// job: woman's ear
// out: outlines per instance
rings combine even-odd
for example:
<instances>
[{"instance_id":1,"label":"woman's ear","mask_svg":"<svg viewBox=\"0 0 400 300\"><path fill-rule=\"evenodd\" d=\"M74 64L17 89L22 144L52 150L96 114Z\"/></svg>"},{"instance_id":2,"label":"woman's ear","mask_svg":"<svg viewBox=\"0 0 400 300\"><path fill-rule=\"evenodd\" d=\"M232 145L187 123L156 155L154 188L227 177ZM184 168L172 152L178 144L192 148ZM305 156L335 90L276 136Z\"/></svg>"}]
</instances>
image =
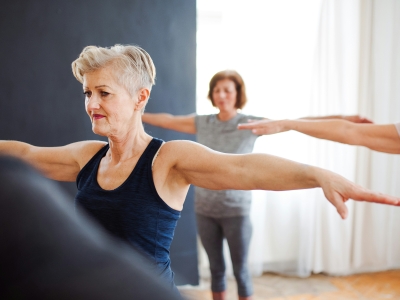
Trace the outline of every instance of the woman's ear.
<instances>
[{"instance_id":1,"label":"woman's ear","mask_svg":"<svg viewBox=\"0 0 400 300\"><path fill-rule=\"evenodd\" d=\"M146 88L143 88L139 90L137 96L137 102L135 108L136 111L142 111L146 105L147 103L147 101L150 95L150 90Z\"/></svg>"}]
</instances>

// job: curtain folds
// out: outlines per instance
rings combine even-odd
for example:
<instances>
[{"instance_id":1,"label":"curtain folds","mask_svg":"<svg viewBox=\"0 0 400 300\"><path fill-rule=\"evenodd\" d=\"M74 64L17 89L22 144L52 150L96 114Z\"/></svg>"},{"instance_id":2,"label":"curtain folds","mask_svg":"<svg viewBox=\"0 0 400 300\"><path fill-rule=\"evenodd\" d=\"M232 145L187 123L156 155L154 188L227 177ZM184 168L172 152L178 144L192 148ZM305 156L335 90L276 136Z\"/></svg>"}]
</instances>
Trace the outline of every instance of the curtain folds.
<instances>
[{"instance_id":1,"label":"curtain folds","mask_svg":"<svg viewBox=\"0 0 400 300\"><path fill-rule=\"evenodd\" d=\"M400 46L400 3L395 0L369 0L367 1L327 0L322 3L310 105L310 115L351 114L355 112L369 117L378 123L393 123L400 120L400 65L399 60ZM290 241L281 244L292 245L296 251L296 257L264 257L263 270L306 277L312 273L324 272L333 275L345 275L360 272L376 271L396 268L400 268L400 208L366 203L349 203L350 213L349 218L345 221L340 220L319 191L306 191L302 196L290 191L290 198L298 198L299 218L290 219L290 216L284 216L296 233ZM307 144L309 155L307 159L308 163L329 169L373 190L400 196L400 156L374 152L366 149L317 140L303 141ZM278 194L271 197L267 192L265 196L267 202L274 201L284 202L286 197ZM283 238L267 240L263 242L264 247L269 247ZM265 218L269 220L275 218L273 211L267 209ZM275 230L279 232L281 227L275 225ZM258 247L254 241L252 251ZM259 268L253 268L254 273L259 272ZM261 232L266 230L258 227Z\"/></svg>"}]
</instances>

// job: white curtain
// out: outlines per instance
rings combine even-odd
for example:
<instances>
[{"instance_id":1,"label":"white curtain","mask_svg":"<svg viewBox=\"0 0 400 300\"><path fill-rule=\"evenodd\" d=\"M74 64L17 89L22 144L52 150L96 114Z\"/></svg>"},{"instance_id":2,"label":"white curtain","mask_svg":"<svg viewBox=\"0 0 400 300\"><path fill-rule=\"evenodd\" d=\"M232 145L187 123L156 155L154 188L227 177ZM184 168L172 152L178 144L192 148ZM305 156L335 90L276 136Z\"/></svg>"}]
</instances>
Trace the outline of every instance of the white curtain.
<instances>
[{"instance_id":1,"label":"white curtain","mask_svg":"<svg viewBox=\"0 0 400 300\"><path fill-rule=\"evenodd\" d=\"M250 100L243 112L273 118L292 118L310 115L347 114L363 114L378 123L392 123L400 120L400 0L316 0L302 1L292 0L272 1L240 0L222 1L198 0L198 113L208 113L212 111L205 99L208 81L215 72L229 68L236 69L245 79ZM342 221L335 210L328 202L319 189L311 190L280 192L255 191L251 215L254 229L250 252L250 264L253 275L260 275L264 270L306 277L312 272L322 272L338 275L400 267L400 209L381 205L349 202L350 215L346 221ZM366 149L319 140L296 133L289 132L273 136L261 137L256 144L255 151L268 153L329 169L374 190L400 196L400 156L378 153ZM208 276L208 263L200 243L200 275ZM228 266L230 270L229 255L226 250Z\"/></svg>"},{"instance_id":2,"label":"white curtain","mask_svg":"<svg viewBox=\"0 0 400 300\"><path fill-rule=\"evenodd\" d=\"M363 114L371 116L377 123L392 123L400 121L400 1L394 0L371 0L361 1L360 10L361 19L360 42L359 109ZM379 270L393 268L400 268L400 209L376 205L356 204L354 212L352 259L349 266L355 270ZM361 184L369 187L374 190L400 196L400 155L391 155L359 149L357 160L357 181Z\"/></svg>"}]
</instances>

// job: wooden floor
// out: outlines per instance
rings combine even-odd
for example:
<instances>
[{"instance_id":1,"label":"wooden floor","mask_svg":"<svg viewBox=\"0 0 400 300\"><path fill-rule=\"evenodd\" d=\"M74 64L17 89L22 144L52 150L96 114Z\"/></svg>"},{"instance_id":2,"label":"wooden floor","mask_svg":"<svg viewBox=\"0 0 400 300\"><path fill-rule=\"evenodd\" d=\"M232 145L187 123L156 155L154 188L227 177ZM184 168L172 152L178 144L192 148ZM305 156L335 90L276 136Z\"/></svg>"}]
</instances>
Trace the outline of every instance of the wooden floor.
<instances>
[{"instance_id":1,"label":"wooden floor","mask_svg":"<svg viewBox=\"0 0 400 300\"><path fill-rule=\"evenodd\" d=\"M366 299L370 300L391 299L396 299L400 300L400 270L393 270L384 272L360 274L356 275L341 277L331 277L319 274L303 279L299 278L287 277L271 274L266 274L261 277L253 278L254 290L253 300L263 300L267 299L274 300L327 300ZM199 286L193 287L179 287L180 291L187 299L206 300L211 300L211 294L209 290L209 281L203 280ZM236 288L234 280L228 280L228 300L237 300Z\"/></svg>"}]
</instances>

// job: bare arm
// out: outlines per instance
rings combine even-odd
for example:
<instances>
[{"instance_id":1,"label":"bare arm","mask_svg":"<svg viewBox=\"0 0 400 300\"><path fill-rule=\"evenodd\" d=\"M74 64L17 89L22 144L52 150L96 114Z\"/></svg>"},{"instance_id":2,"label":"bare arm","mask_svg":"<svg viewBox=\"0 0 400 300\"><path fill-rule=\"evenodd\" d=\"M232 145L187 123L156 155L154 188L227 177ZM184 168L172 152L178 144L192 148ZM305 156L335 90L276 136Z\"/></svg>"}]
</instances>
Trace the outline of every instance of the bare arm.
<instances>
[{"instance_id":1,"label":"bare arm","mask_svg":"<svg viewBox=\"0 0 400 300\"><path fill-rule=\"evenodd\" d=\"M98 141L86 141L74 143L60 147L38 147L25 143L17 141L0 141L0 154L12 156L25 161L43 173L48 178L61 181L75 181L78 174L81 169L87 162L105 143Z\"/></svg>"},{"instance_id":2,"label":"bare arm","mask_svg":"<svg viewBox=\"0 0 400 300\"><path fill-rule=\"evenodd\" d=\"M196 143L186 141L169 142L173 149L170 153L175 153L176 157L173 168L187 184L191 184L209 189L220 190L225 189L248 190L272 190L277 191L303 189L319 187L323 188L324 193L327 198L337 209L342 218L347 217L347 209L344 203L349 199L397 205L400 199L371 192L359 186L332 172L315 167L297 163L289 160L265 154L248 154L240 155L219 153Z\"/></svg>"},{"instance_id":3,"label":"bare arm","mask_svg":"<svg viewBox=\"0 0 400 300\"><path fill-rule=\"evenodd\" d=\"M250 129L256 134L272 134L290 130L294 130L317 138L329 140L352 145L364 146L377 151L389 153L400 153L400 139L394 124L385 125L369 124L358 124L342 120L323 120L319 121L307 120L279 120L275 121L269 120L264 120L245 124L240 124L238 129Z\"/></svg>"},{"instance_id":4,"label":"bare arm","mask_svg":"<svg viewBox=\"0 0 400 300\"><path fill-rule=\"evenodd\" d=\"M312 116L306 117L301 118L299 119L308 120L328 120L337 119L344 120L356 123L373 123L373 121L367 118L363 117L359 115L329 115L327 116L322 116L310 117Z\"/></svg>"},{"instance_id":5,"label":"bare arm","mask_svg":"<svg viewBox=\"0 0 400 300\"><path fill-rule=\"evenodd\" d=\"M142 121L151 125L160 127L185 133L196 134L195 118L195 114L186 115L180 116L175 116L170 114L164 113L159 113L155 114L151 113L144 113L142 116Z\"/></svg>"}]
</instances>

